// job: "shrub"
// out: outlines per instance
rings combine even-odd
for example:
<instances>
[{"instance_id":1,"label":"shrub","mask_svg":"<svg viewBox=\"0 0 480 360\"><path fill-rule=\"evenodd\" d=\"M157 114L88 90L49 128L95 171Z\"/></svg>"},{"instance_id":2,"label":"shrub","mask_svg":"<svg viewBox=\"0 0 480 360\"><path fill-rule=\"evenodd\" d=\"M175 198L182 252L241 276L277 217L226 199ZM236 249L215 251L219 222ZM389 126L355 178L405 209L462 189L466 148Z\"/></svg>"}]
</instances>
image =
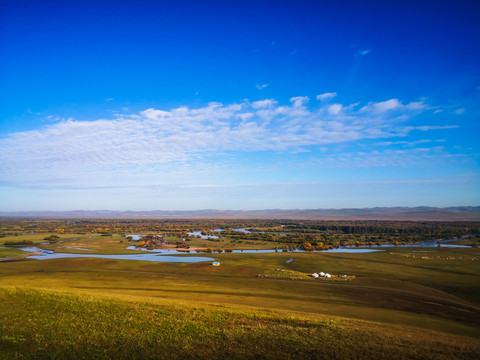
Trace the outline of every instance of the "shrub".
<instances>
[{"instance_id":1,"label":"shrub","mask_svg":"<svg viewBox=\"0 0 480 360\"><path fill-rule=\"evenodd\" d=\"M49 237L45 237L44 240L46 240L50 242L50 243L54 243L58 241L61 238L57 235L50 235Z\"/></svg>"},{"instance_id":2,"label":"shrub","mask_svg":"<svg viewBox=\"0 0 480 360\"><path fill-rule=\"evenodd\" d=\"M33 241L29 240L24 240L22 241L8 241L3 244L6 246L17 246L32 245L34 244Z\"/></svg>"}]
</instances>

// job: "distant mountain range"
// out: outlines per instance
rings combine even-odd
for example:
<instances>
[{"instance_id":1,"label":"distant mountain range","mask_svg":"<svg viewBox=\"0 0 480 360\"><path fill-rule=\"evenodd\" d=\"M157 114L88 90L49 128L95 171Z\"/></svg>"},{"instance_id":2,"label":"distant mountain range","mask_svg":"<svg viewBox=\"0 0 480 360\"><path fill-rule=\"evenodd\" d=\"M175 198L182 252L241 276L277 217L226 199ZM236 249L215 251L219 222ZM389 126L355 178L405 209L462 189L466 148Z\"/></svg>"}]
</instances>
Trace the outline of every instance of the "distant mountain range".
<instances>
[{"instance_id":1,"label":"distant mountain range","mask_svg":"<svg viewBox=\"0 0 480 360\"><path fill-rule=\"evenodd\" d=\"M327 209L302 209L284 210L278 209L256 210L215 210L165 211L160 210L148 211L125 211L103 210L87 211L83 210L65 211L32 211L10 212L0 212L0 217L5 218L100 218L144 219L187 218L225 218L272 219L306 219L329 220L397 220L466 221L480 221L480 206L461 206L444 208L428 207L385 207L363 208Z\"/></svg>"}]
</instances>

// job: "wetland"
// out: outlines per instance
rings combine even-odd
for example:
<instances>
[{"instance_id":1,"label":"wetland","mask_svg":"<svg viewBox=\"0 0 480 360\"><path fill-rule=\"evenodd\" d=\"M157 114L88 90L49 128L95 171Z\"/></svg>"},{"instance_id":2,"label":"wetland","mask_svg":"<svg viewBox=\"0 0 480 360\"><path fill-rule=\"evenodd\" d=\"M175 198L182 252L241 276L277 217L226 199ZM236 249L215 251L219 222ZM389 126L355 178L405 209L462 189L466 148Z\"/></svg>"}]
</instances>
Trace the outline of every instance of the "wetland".
<instances>
[{"instance_id":1,"label":"wetland","mask_svg":"<svg viewBox=\"0 0 480 360\"><path fill-rule=\"evenodd\" d=\"M75 358L74 354L86 354L98 358L139 359L172 358L285 358L299 355L304 358L435 359L472 359L480 352L480 253L478 247L478 223L354 222L333 222L260 220L97 220L7 219L1 221L0 242L0 348L1 358ZM148 239L163 239L160 248L149 249ZM332 278L312 278L314 274L332 273ZM215 234L218 238L202 238L192 233ZM138 341L138 334L151 334L143 341ZM144 261L151 258L169 261ZM144 234L137 238L128 234ZM144 240L143 247L134 246ZM213 259L220 266L212 266Z\"/></svg>"}]
</instances>

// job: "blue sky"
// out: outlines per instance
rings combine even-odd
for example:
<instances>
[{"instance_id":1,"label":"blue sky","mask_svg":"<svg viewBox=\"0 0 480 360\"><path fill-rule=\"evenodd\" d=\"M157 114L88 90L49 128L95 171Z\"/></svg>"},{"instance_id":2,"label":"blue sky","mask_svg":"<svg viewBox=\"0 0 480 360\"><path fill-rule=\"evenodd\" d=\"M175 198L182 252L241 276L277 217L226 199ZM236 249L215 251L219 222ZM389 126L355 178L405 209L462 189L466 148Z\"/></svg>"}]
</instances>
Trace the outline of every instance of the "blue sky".
<instances>
[{"instance_id":1,"label":"blue sky","mask_svg":"<svg viewBox=\"0 0 480 360\"><path fill-rule=\"evenodd\" d=\"M480 85L480 3L475 1L310 1L242 2L84 1L0 1L0 211L97 209L138 210L328 208L391 206L439 206L480 205L479 145Z\"/></svg>"}]
</instances>

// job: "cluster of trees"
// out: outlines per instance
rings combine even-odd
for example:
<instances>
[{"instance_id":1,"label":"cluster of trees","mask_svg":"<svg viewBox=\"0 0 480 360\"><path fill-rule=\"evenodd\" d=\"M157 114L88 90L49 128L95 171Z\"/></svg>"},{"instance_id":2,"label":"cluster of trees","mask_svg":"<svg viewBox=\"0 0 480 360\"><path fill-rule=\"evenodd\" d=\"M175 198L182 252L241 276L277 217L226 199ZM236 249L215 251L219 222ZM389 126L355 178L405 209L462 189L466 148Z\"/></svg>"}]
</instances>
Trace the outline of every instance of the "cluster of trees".
<instances>
[{"instance_id":1,"label":"cluster of trees","mask_svg":"<svg viewBox=\"0 0 480 360\"><path fill-rule=\"evenodd\" d=\"M180 243L175 246L177 248L182 248L189 249L190 247L190 246L184 243Z\"/></svg>"},{"instance_id":2,"label":"cluster of trees","mask_svg":"<svg viewBox=\"0 0 480 360\"><path fill-rule=\"evenodd\" d=\"M135 243L135 247L140 248L144 247L151 250L165 243L164 238L160 235L156 235L151 234L144 236L139 240Z\"/></svg>"},{"instance_id":3,"label":"cluster of trees","mask_svg":"<svg viewBox=\"0 0 480 360\"><path fill-rule=\"evenodd\" d=\"M49 243L55 243L61 238L57 235L53 234L47 237L43 237L45 238L42 240L49 241Z\"/></svg>"},{"instance_id":4,"label":"cluster of trees","mask_svg":"<svg viewBox=\"0 0 480 360\"><path fill-rule=\"evenodd\" d=\"M231 230L226 230L221 233L222 237L227 238L234 242L253 241L281 243L294 245L298 247L302 244L309 243L313 246L326 246L337 247L347 245L365 246L370 245L379 245L383 243L400 244L409 244L421 241L430 241L454 238L469 234L475 234L479 232L480 228L477 223L402 222L330 222L320 223L312 221L307 223L284 225L279 232L268 231L247 233ZM205 234L210 235L207 231Z\"/></svg>"},{"instance_id":5,"label":"cluster of trees","mask_svg":"<svg viewBox=\"0 0 480 360\"><path fill-rule=\"evenodd\" d=\"M20 241L7 241L3 244L6 246L29 246L34 244L33 241L29 240L24 240Z\"/></svg>"},{"instance_id":6,"label":"cluster of trees","mask_svg":"<svg viewBox=\"0 0 480 360\"><path fill-rule=\"evenodd\" d=\"M213 252L221 253L225 252L226 253L232 253L233 251L233 249L218 249L206 248L204 249L197 249L196 252L199 253L215 253Z\"/></svg>"}]
</instances>

